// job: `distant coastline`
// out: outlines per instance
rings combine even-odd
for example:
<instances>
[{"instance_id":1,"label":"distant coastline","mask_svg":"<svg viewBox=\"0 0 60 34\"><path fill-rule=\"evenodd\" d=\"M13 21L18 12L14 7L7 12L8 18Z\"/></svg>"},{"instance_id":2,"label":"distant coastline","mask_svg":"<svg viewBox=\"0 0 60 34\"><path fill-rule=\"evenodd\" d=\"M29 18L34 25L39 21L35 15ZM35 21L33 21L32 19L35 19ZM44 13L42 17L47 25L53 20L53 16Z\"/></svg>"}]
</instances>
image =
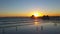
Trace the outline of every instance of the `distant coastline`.
<instances>
[{"instance_id":1,"label":"distant coastline","mask_svg":"<svg viewBox=\"0 0 60 34\"><path fill-rule=\"evenodd\" d=\"M30 18L30 15L29 17L25 16L14 16L12 17L0 17L1 18L20 18L25 17ZM51 17L58 17L56 18L60 17L60 16L48 16ZM42 17L44 16L40 16L37 18Z\"/></svg>"}]
</instances>

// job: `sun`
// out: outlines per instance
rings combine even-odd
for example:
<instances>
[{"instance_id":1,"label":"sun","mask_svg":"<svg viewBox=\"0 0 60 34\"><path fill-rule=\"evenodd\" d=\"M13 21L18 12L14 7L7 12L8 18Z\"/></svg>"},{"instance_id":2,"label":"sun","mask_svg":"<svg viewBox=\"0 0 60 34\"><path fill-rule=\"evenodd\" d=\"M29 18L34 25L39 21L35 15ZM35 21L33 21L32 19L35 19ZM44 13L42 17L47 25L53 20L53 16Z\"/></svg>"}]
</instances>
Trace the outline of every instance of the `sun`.
<instances>
[{"instance_id":1,"label":"sun","mask_svg":"<svg viewBox=\"0 0 60 34\"><path fill-rule=\"evenodd\" d=\"M43 15L42 10L41 12L39 8L39 11L37 8L36 10L32 10L31 15L33 15L35 17L42 17Z\"/></svg>"},{"instance_id":2,"label":"sun","mask_svg":"<svg viewBox=\"0 0 60 34\"><path fill-rule=\"evenodd\" d=\"M36 17L38 17L42 16L42 14L38 12L34 12L36 13L32 14Z\"/></svg>"},{"instance_id":3,"label":"sun","mask_svg":"<svg viewBox=\"0 0 60 34\"><path fill-rule=\"evenodd\" d=\"M40 15L36 13L35 12L34 16L37 17Z\"/></svg>"}]
</instances>

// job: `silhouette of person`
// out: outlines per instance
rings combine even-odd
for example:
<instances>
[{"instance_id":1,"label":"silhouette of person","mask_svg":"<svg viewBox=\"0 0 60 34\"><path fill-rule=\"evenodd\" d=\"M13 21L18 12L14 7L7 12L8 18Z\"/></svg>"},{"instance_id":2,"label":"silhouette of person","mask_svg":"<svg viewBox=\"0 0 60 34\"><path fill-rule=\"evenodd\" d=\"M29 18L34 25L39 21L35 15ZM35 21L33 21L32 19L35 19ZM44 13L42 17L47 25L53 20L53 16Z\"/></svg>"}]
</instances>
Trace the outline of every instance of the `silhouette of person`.
<instances>
[{"instance_id":1,"label":"silhouette of person","mask_svg":"<svg viewBox=\"0 0 60 34\"><path fill-rule=\"evenodd\" d=\"M41 30L43 30L43 26L41 26Z\"/></svg>"}]
</instances>

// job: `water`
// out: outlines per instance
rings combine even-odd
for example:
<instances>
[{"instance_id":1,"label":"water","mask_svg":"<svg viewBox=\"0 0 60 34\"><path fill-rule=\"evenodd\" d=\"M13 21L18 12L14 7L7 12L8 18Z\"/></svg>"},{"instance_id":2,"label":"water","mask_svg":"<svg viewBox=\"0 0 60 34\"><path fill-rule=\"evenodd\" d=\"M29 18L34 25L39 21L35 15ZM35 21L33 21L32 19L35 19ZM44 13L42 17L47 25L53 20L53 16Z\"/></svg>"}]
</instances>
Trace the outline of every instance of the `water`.
<instances>
[{"instance_id":1,"label":"water","mask_svg":"<svg viewBox=\"0 0 60 34\"><path fill-rule=\"evenodd\" d=\"M37 19L25 18L0 18L0 34L60 34L60 20L47 20Z\"/></svg>"}]
</instances>

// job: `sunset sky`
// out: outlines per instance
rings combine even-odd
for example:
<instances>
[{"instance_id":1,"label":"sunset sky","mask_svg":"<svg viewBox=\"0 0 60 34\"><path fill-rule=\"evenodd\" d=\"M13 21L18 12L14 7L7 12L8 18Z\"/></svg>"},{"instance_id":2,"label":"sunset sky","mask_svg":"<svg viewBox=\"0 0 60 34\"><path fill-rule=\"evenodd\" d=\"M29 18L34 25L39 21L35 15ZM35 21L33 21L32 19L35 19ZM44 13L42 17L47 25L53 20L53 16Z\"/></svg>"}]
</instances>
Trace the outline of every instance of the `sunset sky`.
<instances>
[{"instance_id":1,"label":"sunset sky","mask_svg":"<svg viewBox=\"0 0 60 34\"><path fill-rule=\"evenodd\" d=\"M44 15L55 16L60 16L60 0L0 0L0 17L13 16L30 16L34 14L35 13L39 13L40 16Z\"/></svg>"}]
</instances>

